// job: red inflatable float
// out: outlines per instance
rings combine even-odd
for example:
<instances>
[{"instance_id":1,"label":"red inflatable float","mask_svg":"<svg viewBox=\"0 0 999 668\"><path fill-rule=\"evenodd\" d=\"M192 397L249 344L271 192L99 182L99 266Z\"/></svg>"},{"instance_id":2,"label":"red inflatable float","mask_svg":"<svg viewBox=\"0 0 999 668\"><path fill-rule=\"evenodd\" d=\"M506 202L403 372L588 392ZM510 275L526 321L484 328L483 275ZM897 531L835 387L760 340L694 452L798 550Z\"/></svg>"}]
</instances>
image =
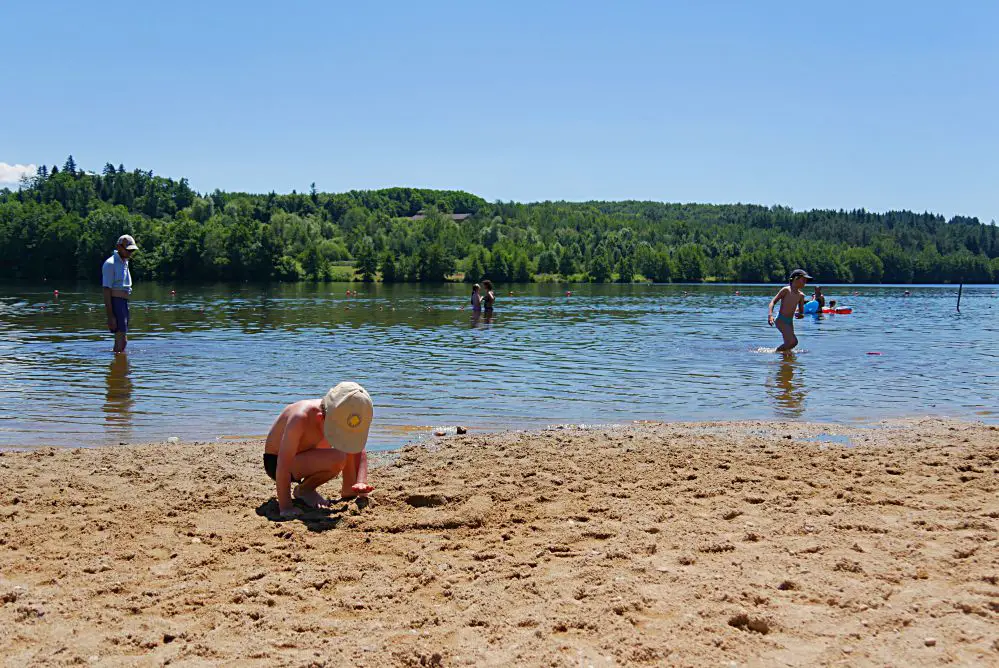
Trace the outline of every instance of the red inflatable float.
<instances>
[{"instance_id":1,"label":"red inflatable float","mask_svg":"<svg viewBox=\"0 0 999 668\"><path fill-rule=\"evenodd\" d=\"M823 308L821 313L828 314L852 314L852 308L842 307L834 309L828 308Z\"/></svg>"}]
</instances>

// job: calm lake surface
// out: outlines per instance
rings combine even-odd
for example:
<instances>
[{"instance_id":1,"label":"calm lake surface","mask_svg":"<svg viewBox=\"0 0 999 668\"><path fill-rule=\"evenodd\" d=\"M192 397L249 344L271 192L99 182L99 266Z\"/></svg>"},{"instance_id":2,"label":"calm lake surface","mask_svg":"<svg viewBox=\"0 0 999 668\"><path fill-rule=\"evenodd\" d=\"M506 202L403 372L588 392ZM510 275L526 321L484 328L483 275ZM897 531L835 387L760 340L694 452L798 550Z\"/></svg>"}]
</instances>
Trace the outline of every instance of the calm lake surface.
<instances>
[{"instance_id":1,"label":"calm lake surface","mask_svg":"<svg viewBox=\"0 0 999 668\"><path fill-rule=\"evenodd\" d=\"M512 296L500 288L494 317L473 318L467 307L468 286L308 284L261 286L171 286L139 283L134 291L128 356L113 356L98 285L0 285L0 447L82 446L166 440L210 440L264 435L280 409L291 400L320 396L338 380L357 380L371 392L377 410L369 447L394 447L441 429L463 424L473 430L538 427L558 423L608 424L637 421L768 419L849 422L938 414L999 422L999 290L994 286L964 286L960 315L955 311L957 286L831 286L826 295L855 310L851 315L809 316L795 322L800 350L786 357L772 353L781 336L765 322L766 304L779 285L517 285Z\"/></svg>"}]
</instances>

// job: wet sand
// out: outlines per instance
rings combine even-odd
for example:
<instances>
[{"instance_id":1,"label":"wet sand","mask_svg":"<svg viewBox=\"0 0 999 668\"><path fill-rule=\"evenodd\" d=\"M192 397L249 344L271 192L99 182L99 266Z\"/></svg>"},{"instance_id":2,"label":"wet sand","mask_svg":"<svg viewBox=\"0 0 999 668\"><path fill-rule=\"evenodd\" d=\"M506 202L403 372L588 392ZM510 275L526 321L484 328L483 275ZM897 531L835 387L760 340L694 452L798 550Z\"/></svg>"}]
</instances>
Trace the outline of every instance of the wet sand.
<instances>
[{"instance_id":1,"label":"wet sand","mask_svg":"<svg viewBox=\"0 0 999 668\"><path fill-rule=\"evenodd\" d=\"M654 424L587 430L572 428L446 437L384 457L370 477L377 490L369 503L339 502L331 512L310 512L303 520L277 521L273 485L261 470L261 443L159 444L84 450L41 449L0 455L0 655L8 665L336 665L376 666L525 665L851 665L999 665L999 430L994 426L929 419L864 428L772 423Z\"/></svg>"}]
</instances>

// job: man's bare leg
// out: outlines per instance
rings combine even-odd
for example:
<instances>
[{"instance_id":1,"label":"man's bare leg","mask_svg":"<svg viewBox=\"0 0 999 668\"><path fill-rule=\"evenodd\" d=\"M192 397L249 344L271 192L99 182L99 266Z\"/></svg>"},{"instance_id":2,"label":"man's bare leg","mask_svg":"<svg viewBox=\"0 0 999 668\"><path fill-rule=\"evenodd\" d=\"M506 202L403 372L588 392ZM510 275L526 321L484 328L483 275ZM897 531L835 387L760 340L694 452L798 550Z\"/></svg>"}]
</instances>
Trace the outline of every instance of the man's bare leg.
<instances>
[{"instance_id":1,"label":"man's bare leg","mask_svg":"<svg viewBox=\"0 0 999 668\"><path fill-rule=\"evenodd\" d=\"M348 455L343 470L343 478L341 492L341 498L353 498L357 496L363 497L375 489L367 481L367 455L365 450L357 454Z\"/></svg>"},{"instance_id":2,"label":"man's bare leg","mask_svg":"<svg viewBox=\"0 0 999 668\"><path fill-rule=\"evenodd\" d=\"M114 353L124 353L125 349L127 345L127 335L123 332L116 332L115 334Z\"/></svg>"},{"instance_id":3,"label":"man's bare leg","mask_svg":"<svg viewBox=\"0 0 999 668\"><path fill-rule=\"evenodd\" d=\"M295 458L292 468L292 475L303 482L298 484L293 492L293 496L311 507L320 508L329 508L329 501L318 492L317 488L340 474L344 466L347 456L342 452L328 448L318 448L299 453Z\"/></svg>"}]
</instances>

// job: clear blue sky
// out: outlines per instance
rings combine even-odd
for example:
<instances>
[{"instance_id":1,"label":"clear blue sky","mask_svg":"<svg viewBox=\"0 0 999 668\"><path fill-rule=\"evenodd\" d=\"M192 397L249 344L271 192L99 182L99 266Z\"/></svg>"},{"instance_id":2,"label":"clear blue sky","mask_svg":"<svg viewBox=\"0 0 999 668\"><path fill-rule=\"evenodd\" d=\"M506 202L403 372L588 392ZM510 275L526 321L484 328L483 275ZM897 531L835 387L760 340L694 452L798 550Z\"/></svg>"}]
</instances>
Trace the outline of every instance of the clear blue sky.
<instances>
[{"instance_id":1,"label":"clear blue sky","mask_svg":"<svg viewBox=\"0 0 999 668\"><path fill-rule=\"evenodd\" d=\"M991 2L749 2L464 2L8 2L0 14L0 43L6 55L0 99L0 164L61 164L70 152L83 168L98 170L108 161L189 180L197 190L304 191L313 180L324 192L398 186L463 189L492 200L613 199L784 204L800 209L816 207L925 210L999 220L999 3Z\"/></svg>"}]
</instances>

